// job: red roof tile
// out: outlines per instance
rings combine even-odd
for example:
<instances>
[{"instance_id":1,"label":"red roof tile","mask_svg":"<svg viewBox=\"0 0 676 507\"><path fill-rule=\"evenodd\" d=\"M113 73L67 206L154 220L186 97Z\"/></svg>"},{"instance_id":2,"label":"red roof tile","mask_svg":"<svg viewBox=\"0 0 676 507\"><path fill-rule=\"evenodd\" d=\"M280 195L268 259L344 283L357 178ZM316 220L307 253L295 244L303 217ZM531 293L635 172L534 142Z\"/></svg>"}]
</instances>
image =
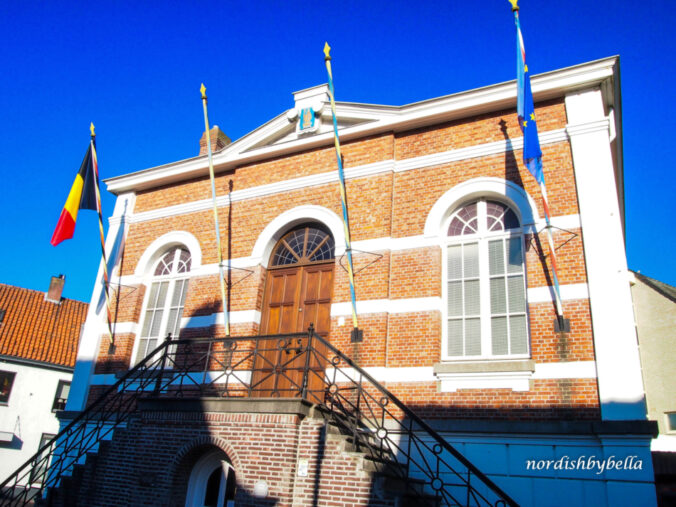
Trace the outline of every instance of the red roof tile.
<instances>
[{"instance_id":1,"label":"red roof tile","mask_svg":"<svg viewBox=\"0 0 676 507\"><path fill-rule=\"evenodd\" d=\"M44 300L45 293L0 283L0 311L5 310L4 318L0 326L0 355L11 356L65 366L74 367L81 326L85 321L88 307L87 303L63 298L59 305Z\"/></svg>"}]
</instances>

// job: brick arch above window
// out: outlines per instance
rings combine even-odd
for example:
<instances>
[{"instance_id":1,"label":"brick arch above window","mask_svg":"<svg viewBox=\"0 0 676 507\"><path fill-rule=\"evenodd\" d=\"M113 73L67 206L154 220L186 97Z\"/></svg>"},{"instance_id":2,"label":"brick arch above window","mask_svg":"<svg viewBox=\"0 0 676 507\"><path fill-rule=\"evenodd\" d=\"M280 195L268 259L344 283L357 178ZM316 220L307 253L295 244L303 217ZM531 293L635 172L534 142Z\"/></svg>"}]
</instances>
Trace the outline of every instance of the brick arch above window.
<instances>
[{"instance_id":1,"label":"brick arch above window","mask_svg":"<svg viewBox=\"0 0 676 507\"><path fill-rule=\"evenodd\" d=\"M185 458L189 454L211 446L218 448L224 452L228 457L233 466L238 470L238 474L243 482L246 482L246 475L247 471L242 460L237 452L230 442L221 438L213 436L201 436L185 443L181 448L177 450L172 461L168 464L167 474L170 478L174 474Z\"/></svg>"},{"instance_id":2,"label":"brick arch above window","mask_svg":"<svg viewBox=\"0 0 676 507\"><path fill-rule=\"evenodd\" d=\"M330 232L333 237L335 246L334 256L338 257L344 253L345 238L342 219L332 211L324 207L313 205L297 206L277 216L263 229L254 246L251 256L253 261L267 268L273 249L280 239L294 227L309 222L317 222L325 226Z\"/></svg>"},{"instance_id":3,"label":"brick arch above window","mask_svg":"<svg viewBox=\"0 0 676 507\"><path fill-rule=\"evenodd\" d=\"M180 246L185 248L190 252L191 266L190 270L194 272L202 263L201 248L198 241L192 234L185 231L172 231L154 240L146 249L139 260L134 273L136 277L144 277L152 274L152 271L160 257L170 250L174 247Z\"/></svg>"},{"instance_id":4,"label":"brick arch above window","mask_svg":"<svg viewBox=\"0 0 676 507\"><path fill-rule=\"evenodd\" d=\"M449 217L465 203L481 198L489 199L493 198L506 203L515 211L522 227L526 228L536 223L539 219L537 208L534 200L523 188L512 182L499 178L482 177L473 179L459 184L445 192L433 205L426 220L424 231L425 237L446 237L447 232L444 227Z\"/></svg>"}]
</instances>

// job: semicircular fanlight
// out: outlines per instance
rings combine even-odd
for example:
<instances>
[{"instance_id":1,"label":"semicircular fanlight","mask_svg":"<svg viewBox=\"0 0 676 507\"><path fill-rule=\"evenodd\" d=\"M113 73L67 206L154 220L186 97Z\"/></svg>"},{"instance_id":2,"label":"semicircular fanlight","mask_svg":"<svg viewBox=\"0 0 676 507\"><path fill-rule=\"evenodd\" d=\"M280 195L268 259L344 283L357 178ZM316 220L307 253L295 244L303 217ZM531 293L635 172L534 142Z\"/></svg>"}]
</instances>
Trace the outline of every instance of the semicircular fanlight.
<instances>
[{"instance_id":1,"label":"semicircular fanlight","mask_svg":"<svg viewBox=\"0 0 676 507\"><path fill-rule=\"evenodd\" d=\"M324 230L314 226L303 226L293 230L288 233L280 240L273 253L271 266L285 266L318 262L330 260L334 258L334 241L330 234Z\"/></svg>"}]
</instances>

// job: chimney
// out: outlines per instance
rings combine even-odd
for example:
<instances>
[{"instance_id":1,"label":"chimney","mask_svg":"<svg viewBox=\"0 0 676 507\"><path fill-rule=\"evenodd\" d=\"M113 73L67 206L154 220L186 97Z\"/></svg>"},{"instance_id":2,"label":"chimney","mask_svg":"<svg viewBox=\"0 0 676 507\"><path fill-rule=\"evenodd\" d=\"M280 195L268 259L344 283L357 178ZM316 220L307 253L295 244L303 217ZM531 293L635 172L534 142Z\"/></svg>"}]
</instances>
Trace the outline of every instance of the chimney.
<instances>
[{"instance_id":1,"label":"chimney","mask_svg":"<svg viewBox=\"0 0 676 507\"><path fill-rule=\"evenodd\" d=\"M215 153L221 150L231 143L231 140L220 129L218 125L214 125L210 131L212 153ZM207 143L205 134L203 132L200 142L200 149L199 156L206 155L208 150L207 149Z\"/></svg>"},{"instance_id":2,"label":"chimney","mask_svg":"<svg viewBox=\"0 0 676 507\"><path fill-rule=\"evenodd\" d=\"M53 303L60 304L62 296L63 288L65 284L65 275L61 274L57 277L52 277L50 283L49 289L45 296L45 300Z\"/></svg>"}]
</instances>

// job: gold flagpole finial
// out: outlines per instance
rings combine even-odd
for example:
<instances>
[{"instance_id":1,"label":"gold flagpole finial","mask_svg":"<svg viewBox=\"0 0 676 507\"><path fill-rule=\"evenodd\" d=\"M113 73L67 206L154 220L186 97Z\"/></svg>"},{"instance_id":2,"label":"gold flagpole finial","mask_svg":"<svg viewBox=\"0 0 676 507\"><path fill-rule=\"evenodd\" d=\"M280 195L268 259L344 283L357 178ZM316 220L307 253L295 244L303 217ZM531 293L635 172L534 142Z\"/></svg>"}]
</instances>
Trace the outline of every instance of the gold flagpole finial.
<instances>
[{"instance_id":1,"label":"gold flagpole finial","mask_svg":"<svg viewBox=\"0 0 676 507\"><path fill-rule=\"evenodd\" d=\"M200 89L203 101L207 99L206 92L206 88L204 84L202 82Z\"/></svg>"},{"instance_id":2,"label":"gold flagpole finial","mask_svg":"<svg viewBox=\"0 0 676 507\"><path fill-rule=\"evenodd\" d=\"M512 6L512 12L518 11L519 9L518 4L517 6L518 0L508 0Z\"/></svg>"},{"instance_id":3,"label":"gold flagpole finial","mask_svg":"<svg viewBox=\"0 0 676 507\"><path fill-rule=\"evenodd\" d=\"M325 57L325 61L330 60L331 60L330 52L331 48L328 43L329 42L325 42L324 51Z\"/></svg>"},{"instance_id":4,"label":"gold flagpole finial","mask_svg":"<svg viewBox=\"0 0 676 507\"><path fill-rule=\"evenodd\" d=\"M95 127L92 121L90 124L90 128L91 136L92 138L96 136L95 131Z\"/></svg>"}]
</instances>

